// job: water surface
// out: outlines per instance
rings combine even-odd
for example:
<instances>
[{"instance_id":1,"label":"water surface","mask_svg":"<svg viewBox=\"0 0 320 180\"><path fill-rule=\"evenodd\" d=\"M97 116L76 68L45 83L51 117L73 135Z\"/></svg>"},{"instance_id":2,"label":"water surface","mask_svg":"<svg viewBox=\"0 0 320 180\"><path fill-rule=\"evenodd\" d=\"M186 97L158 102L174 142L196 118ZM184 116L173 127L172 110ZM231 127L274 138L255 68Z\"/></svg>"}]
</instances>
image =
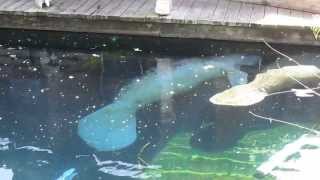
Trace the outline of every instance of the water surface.
<instances>
[{"instance_id":1,"label":"water surface","mask_svg":"<svg viewBox=\"0 0 320 180\"><path fill-rule=\"evenodd\" d=\"M248 110L261 114L296 122L310 127L317 123L318 117L316 109L317 99L299 98L291 94L270 97L263 103L248 109L219 107L209 102L210 97L235 85L251 81L257 73L276 67L275 62L280 57L262 44L249 44L233 42L194 40L158 39L142 37L106 36L95 34L79 34L2 30L0 41L0 168L0 178L22 180L54 180L64 176L70 179L202 179L254 179L255 169L273 153L306 132L302 130L255 118L249 115ZM79 136L78 125L84 118L100 109L120 101L122 105L118 113L126 119L125 113L130 109L135 123L135 132L124 130L119 136L113 138L113 150L102 151ZM275 46L287 53L300 59L303 64L318 65L319 57L317 49L309 47ZM218 71L205 78L202 72L214 67ZM258 63L243 63L248 56L258 57ZM239 72L248 79L227 76ZM88 127L89 131L98 134L105 131ZM130 121L124 121L120 128L131 126ZM134 136L132 144L123 140ZM291 63L281 58L282 66ZM238 60L242 63L232 66L233 62ZM116 148L117 143L124 143L122 147Z\"/></svg>"}]
</instances>

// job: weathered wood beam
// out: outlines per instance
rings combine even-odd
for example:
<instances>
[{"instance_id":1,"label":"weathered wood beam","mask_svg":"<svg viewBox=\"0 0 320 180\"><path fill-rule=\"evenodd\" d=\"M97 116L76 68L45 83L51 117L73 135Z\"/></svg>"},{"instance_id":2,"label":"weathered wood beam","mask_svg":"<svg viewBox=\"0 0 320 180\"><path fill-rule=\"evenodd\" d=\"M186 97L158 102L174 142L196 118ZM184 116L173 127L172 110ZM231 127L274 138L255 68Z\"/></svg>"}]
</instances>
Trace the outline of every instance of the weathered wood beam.
<instances>
[{"instance_id":1,"label":"weathered wood beam","mask_svg":"<svg viewBox=\"0 0 320 180\"><path fill-rule=\"evenodd\" d=\"M236 1L240 1L250 3L266 5L277 7L285 8L290 9L300 10L310 12L320 13L320 5L319 0L305 0L301 1L293 0L233 0Z\"/></svg>"},{"instance_id":2,"label":"weathered wood beam","mask_svg":"<svg viewBox=\"0 0 320 180\"><path fill-rule=\"evenodd\" d=\"M253 42L260 42L263 40L273 43L283 43L303 45L311 45L320 46L320 41L316 40L310 28L306 27L295 27L264 25L253 25L242 23L233 23L215 22L204 24L195 24L192 22L182 22L173 20L169 23L166 19L151 19L139 18L141 19L126 17L128 18L120 18L116 17L104 18L94 16L89 18L84 16L74 15L65 16L43 15L40 13L36 13L33 15L18 14L4 14L0 15L0 28L11 28L37 30L59 31L80 32L105 33L114 34L139 35L145 36L162 37L185 38L210 39L219 40L227 40Z\"/></svg>"}]
</instances>

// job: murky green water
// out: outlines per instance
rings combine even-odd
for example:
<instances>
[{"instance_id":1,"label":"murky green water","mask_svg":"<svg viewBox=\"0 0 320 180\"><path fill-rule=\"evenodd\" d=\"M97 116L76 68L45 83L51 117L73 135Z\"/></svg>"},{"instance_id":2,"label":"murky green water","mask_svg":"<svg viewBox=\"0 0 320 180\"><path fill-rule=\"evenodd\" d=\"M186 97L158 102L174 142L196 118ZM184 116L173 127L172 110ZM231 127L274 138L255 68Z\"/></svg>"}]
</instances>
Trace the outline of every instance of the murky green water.
<instances>
[{"instance_id":1,"label":"murky green water","mask_svg":"<svg viewBox=\"0 0 320 180\"><path fill-rule=\"evenodd\" d=\"M156 39L143 37L105 36L97 34L79 34L2 30L0 38L0 179L31 180L79 179L83 180L106 179L160 179L169 180L234 179L272 179L272 177L257 176L257 167L286 144L294 141L307 131L294 127L264 120L250 115L249 111L261 115L316 128L318 123L318 97L298 97L291 92L268 97L261 103L247 107L231 107L215 105L208 100L214 95L227 89L252 81L257 73L276 68L276 59L282 66L291 64L285 59L281 58L262 44L250 44L231 42L196 40ZM301 64L319 65L320 56L318 48L285 46L277 46L277 48L297 58Z\"/></svg>"}]
</instances>

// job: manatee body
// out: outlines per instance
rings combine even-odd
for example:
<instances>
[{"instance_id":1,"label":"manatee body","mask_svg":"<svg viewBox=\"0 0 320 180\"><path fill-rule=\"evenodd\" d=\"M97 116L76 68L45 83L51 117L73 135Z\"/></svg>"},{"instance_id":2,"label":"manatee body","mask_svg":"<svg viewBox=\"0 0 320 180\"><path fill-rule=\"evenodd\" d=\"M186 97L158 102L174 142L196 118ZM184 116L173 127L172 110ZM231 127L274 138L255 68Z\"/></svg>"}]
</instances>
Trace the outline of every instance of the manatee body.
<instances>
[{"instance_id":1,"label":"manatee body","mask_svg":"<svg viewBox=\"0 0 320 180\"><path fill-rule=\"evenodd\" d=\"M171 94L175 96L192 90L205 81L211 80L218 77L227 76L232 85L237 85L247 83L247 73L240 71L240 66L244 65L249 66L254 66L260 62L260 57L251 55L250 56L234 55L230 56L209 58L205 59L187 59L185 64L175 67L171 73L167 74L166 73L150 72L139 79L136 79L121 89L114 102L81 119L78 125L78 134L88 145L99 151L107 151L118 150L126 147L133 143L137 138L136 127L136 111L145 105L159 101L163 95Z\"/></svg>"}]
</instances>

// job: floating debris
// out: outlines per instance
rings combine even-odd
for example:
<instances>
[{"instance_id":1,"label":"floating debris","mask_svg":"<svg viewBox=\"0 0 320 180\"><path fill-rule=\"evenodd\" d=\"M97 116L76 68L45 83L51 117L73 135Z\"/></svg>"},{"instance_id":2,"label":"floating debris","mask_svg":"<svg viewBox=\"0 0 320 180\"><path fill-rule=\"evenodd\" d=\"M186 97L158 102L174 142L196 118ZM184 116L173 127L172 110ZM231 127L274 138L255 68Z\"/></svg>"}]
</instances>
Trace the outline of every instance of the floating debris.
<instances>
[{"instance_id":1,"label":"floating debris","mask_svg":"<svg viewBox=\"0 0 320 180\"><path fill-rule=\"evenodd\" d=\"M104 173L114 175L120 177L128 177L138 179L147 179L151 178L160 177L159 173L158 175L154 173L150 174L144 172L148 169L150 170L151 169L155 170L160 168L160 166L152 165L144 166L146 165L128 163L120 161L114 161L110 160L104 161L100 161L97 156L94 153L93 156L97 164L97 166L103 166L99 168L99 172L100 171Z\"/></svg>"},{"instance_id":2,"label":"floating debris","mask_svg":"<svg viewBox=\"0 0 320 180\"><path fill-rule=\"evenodd\" d=\"M136 52L142 52L142 50L138 48L137 48L132 49Z\"/></svg>"},{"instance_id":3,"label":"floating debris","mask_svg":"<svg viewBox=\"0 0 320 180\"><path fill-rule=\"evenodd\" d=\"M69 75L68 78L70 79L74 79L76 77L72 75Z\"/></svg>"},{"instance_id":4,"label":"floating debris","mask_svg":"<svg viewBox=\"0 0 320 180\"><path fill-rule=\"evenodd\" d=\"M50 154L53 154L53 151L49 149L43 149L38 147L30 146L21 146L23 147L18 147L14 149L21 150L23 149L32 151L37 152L46 152Z\"/></svg>"},{"instance_id":5,"label":"floating debris","mask_svg":"<svg viewBox=\"0 0 320 180\"><path fill-rule=\"evenodd\" d=\"M77 173L75 168L72 168L68 170L63 173L57 180L73 180L73 178L79 173Z\"/></svg>"},{"instance_id":6,"label":"floating debris","mask_svg":"<svg viewBox=\"0 0 320 180\"><path fill-rule=\"evenodd\" d=\"M9 150L9 145L11 144L11 140L10 142L9 138L0 138L0 151L4 151Z\"/></svg>"},{"instance_id":7,"label":"floating debris","mask_svg":"<svg viewBox=\"0 0 320 180\"><path fill-rule=\"evenodd\" d=\"M92 56L97 58L102 57L98 54L92 54Z\"/></svg>"}]
</instances>

